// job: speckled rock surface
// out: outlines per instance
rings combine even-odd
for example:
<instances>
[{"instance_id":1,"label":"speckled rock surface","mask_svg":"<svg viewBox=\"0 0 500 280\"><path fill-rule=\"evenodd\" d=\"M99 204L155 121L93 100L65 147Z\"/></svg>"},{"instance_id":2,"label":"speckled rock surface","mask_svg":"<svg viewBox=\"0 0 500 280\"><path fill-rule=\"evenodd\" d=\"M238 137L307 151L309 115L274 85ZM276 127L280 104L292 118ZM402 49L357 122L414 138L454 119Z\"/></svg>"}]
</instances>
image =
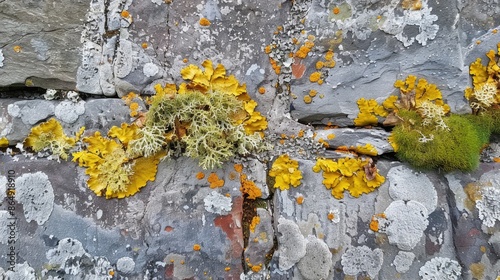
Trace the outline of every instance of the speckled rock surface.
<instances>
[{"instance_id":1,"label":"speckled rock surface","mask_svg":"<svg viewBox=\"0 0 500 280\"><path fill-rule=\"evenodd\" d=\"M295 0L246 1L212 0L158 0L0 1L0 279L164 279L471 279L497 279L500 275L500 147L498 135L491 138L490 147L483 147L479 169L469 172L420 171L399 160L396 147L390 144L392 127L383 125L358 127L352 125L359 112L358 98L375 99L380 105L389 95L398 94L394 82L411 74L435 84L454 113L472 113L463 91L472 85L468 66L478 58L487 63L486 52L500 43L500 9L496 1L375 0L371 1ZM227 73L246 85L247 95L258 103L256 110L266 117L268 126L263 136L269 148L262 153L232 158L215 170L202 170L195 160L175 154L158 164L157 176L132 197L106 200L88 188L86 171L71 159L53 158L48 150L36 153L22 145L32 128L54 117L71 138L85 126L84 138L98 132L104 136L114 126L133 122L141 127L144 115L134 114L121 98L132 92L146 96L155 95L155 84L182 83L181 70L191 64L199 66L207 59L225 66ZM331 164L323 170L316 165L322 159L365 160L360 168ZM271 173L278 157L285 153L299 166L281 165L282 178ZM375 172L384 178L379 187L362 194L366 185L378 181ZM282 187L297 178L297 169L301 174L298 186ZM342 199L331 186L345 186ZM338 168L341 175L325 174L327 168ZM84 143L79 139L72 151L79 151ZM214 177L223 181L219 187L210 183ZM138 106L147 107L149 102L143 99ZM182 137L182 130L175 130L176 137Z\"/></svg>"}]
</instances>

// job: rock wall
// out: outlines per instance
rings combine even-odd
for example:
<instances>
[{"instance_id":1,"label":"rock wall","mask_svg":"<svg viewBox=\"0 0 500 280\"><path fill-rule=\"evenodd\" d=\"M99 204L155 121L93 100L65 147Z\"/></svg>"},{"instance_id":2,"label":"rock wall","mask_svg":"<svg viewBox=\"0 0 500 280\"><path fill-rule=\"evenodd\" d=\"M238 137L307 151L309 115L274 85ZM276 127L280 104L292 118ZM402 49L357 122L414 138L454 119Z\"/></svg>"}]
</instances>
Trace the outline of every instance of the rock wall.
<instances>
[{"instance_id":1,"label":"rock wall","mask_svg":"<svg viewBox=\"0 0 500 280\"><path fill-rule=\"evenodd\" d=\"M383 117L369 125L355 126L361 97L382 103L389 95L397 95L396 80L414 75L436 85L453 114L474 114L464 94L465 87L473 87L469 65L479 57L487 64L486 53L500 42L500 7L496 1L373 0L369 1L297 0L293 1L157 0L0 1L0 278L13 279L498 279L500 275L500 147L497 136L492 136L490 145L483 148L478 169L469 172L417 169L399 160L389 140L391 127L382 125ZM242 83L268 123L264 139L270 149L263 153L233 158L215 170L203 170L194 159L177 155L159 163L155 179L133 196L111 200L94 194L87 186L88 173L72 161L53 156L53 151L32 152L25 143L33 127L55 117L67 135L76 135L84 125L86 138L97 131L105 136L113 126L140 121L121 98L133 93L149 96L156 93L155 85L183 82L180 72L191 64L199 66L206 60L221 64ZM332 182L328 188L330 161L321 167L318 159L342 160L346 158L363 159L356 172L340 171L347 185L339 190ZM250 181L259 189L258 199L252 199L243 187ZM354 181L360 173L381 183L368 189L366 181ZM276 172L273 166L284 153L292 159ZM210 178L224 181L215 188ZM361 150L369 144L374 148L368 152ZM86 145L78 140L75 150ZM288 187L274 188L284 181ZM296 187L292 180L301 174ZM146 98L139 106L148 107Z\"/></svg>"}]
</instances>

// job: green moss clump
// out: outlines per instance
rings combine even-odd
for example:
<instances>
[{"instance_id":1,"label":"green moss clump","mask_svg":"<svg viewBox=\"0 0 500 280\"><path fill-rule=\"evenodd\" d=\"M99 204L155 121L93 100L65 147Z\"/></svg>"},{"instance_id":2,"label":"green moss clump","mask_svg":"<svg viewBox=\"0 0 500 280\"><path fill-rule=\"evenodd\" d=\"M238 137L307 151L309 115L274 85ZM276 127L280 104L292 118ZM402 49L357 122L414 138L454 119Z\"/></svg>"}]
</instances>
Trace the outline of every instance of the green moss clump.
<instances>
[{"instance_id":1,"label":"green moss clump","mask_svg":"<svg viewBox=\"0 0 500 280\"><path fill-rule=\"evenodd\" d=\"M169 151L182 152L187 156L197 159L201 168L210 169L221 166L226 161L235 154L244 155L264 149L264 145L259 133L247 135L239 116L245 113L242 102L232 95L218 92L204 93L197 91L193 91L183 94L166 94L155 97L146 115L146 123L139 133L143 137L131 142L131 150L136 154L147 156L152 155L164 148Z\"/></svg>"},{"instance_id":2,"label":"green moss clump","mask_svg":"<svg viewBox=\"0 0 500 280\"><path fill-rule=\"evenodd\" d=\"M491 117L484 116L458 115L453 115L442 118L449 129L441 129L434 126L425 126L422 124L423 120L417 112L411 111L400 111L398 114L404 121L393 129L393 139L398 147L397 156L402 160L407 161L416 168L423 169L436 169L440 168L446 172L454 170L470 171L476 169L478 165L481 149L488 143L491 133L493 125L499 122Z\"/></svg>"}]
</instances>

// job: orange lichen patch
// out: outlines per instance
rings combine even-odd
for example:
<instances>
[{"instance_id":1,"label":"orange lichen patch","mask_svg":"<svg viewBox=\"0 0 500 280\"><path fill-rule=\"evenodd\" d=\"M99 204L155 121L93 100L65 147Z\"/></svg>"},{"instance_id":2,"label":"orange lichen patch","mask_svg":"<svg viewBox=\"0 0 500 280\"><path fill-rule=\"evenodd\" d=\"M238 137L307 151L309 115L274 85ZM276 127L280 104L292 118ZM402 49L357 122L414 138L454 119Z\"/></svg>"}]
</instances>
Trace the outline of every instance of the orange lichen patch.
<instances>
[{"instance_id":1,"label":"orange lichen patch","mask_svg":"<svg viewBox=\"0 0 500 280\"><path fill-rule=\"evenodd\" d=\"M325 55L325 60L327 61L331 61L333 60L334 52L331 50L329 50Z\"/></svg>"},{"instance_id":2,"label":"orange lichen patch","mask_svg":"<svg viewBox=\"0 0 500 280\"><path fill-rule=\"evenodd\" d=\"M14 52L18 53L22 51L22 47L18 45L15 45L13 48Z\"/></svg>"},{"instance_id":3,"label":"orange lichen patch","mask_svg":"<svg viewBox=\"0 0 500 280\"><path fill-rule=\"evenodd\" d=\"M313 101L312 100L311 96L307 95L306 94L303 98L304 103L309 104Z\"/></svg>"},{"instance_id":4,"label":"orange lichen patch","mask_svg":"<svg viewBox=\"0 0 500 280\"><path fill-rule=\"evenodd\" d=\"M493 29L492 32L493 34L497 34L498 30L497 29Z\"/></svg>"},{"instance_id":5,"label":"orange lichen patch","mask_svg":"<svg viewBox=\"0 0 500 280\"><path fill-rule=\"evenodd\" d=\"M327 139L330 140L334 139L335 137L336 136L332 133L331 133L327 135Z\"/></svg>"},{"instance_id":6,"label":"orange lichen patch","mask_svg":"<svg viewBox=\"0 0 500 280\"><path fill-rule=\"evenodd\" d=\"M297 136L299 137L303 137L305 133L304 130L301 130L299 131Z\"/></svg>"},{"instance_id":7,"label":"orange lichen patch","mask_svg":"<svg viewBox=\"0 0 500 280\"><path fill-rule=\"evenodd\" d=\"M187 63L189 60L186 58L185 57L182 61L184 62L182 63Z\"/></svg>"},{"instance_id":8,"label":"orange lichen patch","mask_svg":"<svg viewBox=\"0 0 500 280\"><path fill-rule=\"evenodd\" d=\"M340 12L340 8L338 7L334 7L332 11L334 14L339 14Z\"/></svg>"},{"instance_id":9,"label":"orange lichen patch","mask_svg":"<svg viewBox=\"0 0 500 280\"><path fill-rule=\"evenodd\" d=\"M124 10L119 14L124 18L128 18L130 17L130 13L126 10Z\"/></svg>"},{"instance_id":10,"label":"orange lichen patch","mask_svg":"<svg viewBox=\"0 0 500 280\"><path fill-rule=\"evenodd\" d=\"M122 99L125 103L126 105L130 105L135 98L139 98L139 95L133 92L129 92L128 94L123 96Z\"/></svg>"},{"instance_id":11,"label":"orange lichen patch","mask_svg":"<svg viewBox=\"0 0 500 280\"><path fill-rule=\"evenodd\" d=\"M302 177L302 172L298 168L299 166L298 161L289 158L288 154L283 154L276 159L273 164L268 175L275 178L274 188L278 188L283 191L288 190L291 186L296 187L300 185Z\"/></svg>"},{"instance_id":12,"label":"orange lichen patch","mask_svg":"<svg viewBox=\"0 0 500 280\"><path fill-rule=\"evenodd\" d=\"M202 180L205 176L206 175L202 172L198 172L196 176L196 177L198 180Z\"/></svg>"},{"instance_id":13,"label":"orange lichen patch","mask_svg":"<svg viewBox=\"0 0 500 280\"><path fill-rule=\"evenodd\" d=\"M338 199L342 199L344 195L343 193L346 189L354 197L358 197L362 194L372 192L382 184L386 179L378 173L371 159L351 158L342 158L336 161L329 159L318 159L313 169L314 172L318 172L323 171L323 183L327 189L331 190L333 196Z\"/></svg>"},{"instance_id":14,"label":"orange lichen patch","mask_svg":"<svg viewBox=\"0 0 500 280\"><path fill-rule=\"evenodd\" d=\"M225 267L224 271L225 270L226 271L230 271L232 269L229 267Z\"/></svg>"},{"instance_id":15,"label":"orange lichen patch","mask_svg":"<svg viewBox=\"0 0 500 280\"><path fill-rule=\"evenodd\" d=\"M271 58L269 58L270 63L273 69L278 76L281 72L281 66L277 64L277 61Z\"/></svg>"},{"instance_id":16,"label":"orange lichen patch","mask_svg":"<svg viewBox=\"0 0 500 280\"><path fill-rule=\"evenodd\" d=\"M313 89L309 91L309 96L314 97L317 95L317 91Z\"/></svg>"},{"instance_id":17,"label":"orange lichen patch","mask_svg":"<svg viewBox=\"0 0 500 280\"><path fill-rule=\"evenodd\" d=\"M253 272L259 272L262 268L262 264L257 265L252 266L252 268L251 268Z\"/></svg>"},{"instance_id":18,"label":"orange lichen patch","mask_svg":"<svg viewBox=\"0 0 500 280\"><path fill-rule=\"evenodd\" d=\"M258 186L252 181L248 179L246 174L241 174L240 177L240 184L241 182L240 191L244 194L245 194L247 199L254 199L258 198L262 196L262 192Z\"/></svg>"},{"instance_id":19,"label":"orange lichen patch","mask_svg":"<svg viewBox=\"0 0 500 280\"><path fill-rule=\"evenodd\" d=\"M5 148L9 146L9 142L7 138L6 137L2 137L1 139L0 137L0 148Z\"/></svg>"},{"instance_id":20,"label":"orange lichen patch","mask_svg":"<svg viewBox=\"0 0 500 280\"><path fill-rule=\"evenodd\" d=\"M500 157L494 157L493 160L493 162L500 163ZM1 148L1 144L0 146Z\"/></svg>"},{"instance_id":21,"label":"orange lichen patch","mask_svg":"<svg viewBox=\"0 0 500 280\"><path fill-rule=\"evenodd\" d=\"M200 251L201 249L201 245L197 244L194 244L193 246L193 250L196 251Z\"/></svg>"},{"instance_id":22,"label":"orange lichen patch","mask_svg":"<svg viewBox=\"0 0 500 280\"><path fill-rule=\"evenodd\" d=\"M288 138L286 134L283 133L280 135L281 139L287 139Z\"/></svg>"},{"instance_id":23,"label":"orange lichen patch","mask_svg":"<svg viewBox=\"0 0 500 280\"><path fill-rule=\"evenodd\" d=\"M321 73L319 72L313 72L310 76L309 78L310 82L317 82L319 81L321 77Z\"/></svg>"},{"instance_id":24,"label":"orange lichen patch","mask_svg":"<svg viewBox=\"0 0 500 280\"><path fill-rule=\"evenodd\" d=\"M303 59L307 57L308 53L312 50L311 49L306 47L306 46L302 45L299 49L295 54L296 57L301 58Z\"/></svg>"},{"instance_id":25,"label":"orange lichen patch","mask_svg":"<svg viewBox=\"0 0 500 280\"><path fill-rule=\"evenodd\" d=\"M211 23L208 19L203 17L203 19L202 17L199 21L199 23L201 26L205 26L206 27L211 25Z\"/></svg>"},{"instance_id":26,"label":"orange lichen patch","mask_svg":"<svg viewBox=\"0 0 500 280\"><path fill-rule=\"evenodd\" d=\"M216 173L212 172L207 179L207 180L210 184L210 188L215 189L215 188L219 188L225 185L223 184L225 183L223 179L220 179Z\"/></svg>"},{"instance_id":27,"label":"orange lichen patch","mask_svg":"<svg viewBox=\"0 0 500 280\"><path fill-rule=\"evenodd\" d=\"M279 142L282 146L283 145L285 144L285 140L281 139L280 138Z\"/></svg>"},{"instance_id":28,"label":"orange lichen patch","mask_svg":"<svg viewBox=\"0 0 500 280\"><path fill-rule=\"evenodd\" d=\"M251 232L255 232L256 225L257 226L260 222L260 217L258 216L254 216L252 219L251 223L249 227L249 228Z\"/></svg>"},{"instance_id":29,"label":"orange lichen patch","mask_svg":"<svg viewBox=\"0 0 500 280\"><path fill-rule=\"evenodd\" d=\"M263 87L259 87L258 91L260 94L264 94L266 91L267 90Z\"/></svg>"},{"instance_id":30,"label":"orange lichen patch","mask_svg":"<svg viewBox=\"0 0 500 280\"><path fill-rule=\"evenodd\" d=\"M302 205L304 201L304 196L302 195L298 195L296 198L296 203L300 205Z\"/></svg>"},{"instance_id":31,"label":"orange lichen patch","mask_svg":"<svg viewBox=\"0 0 500 280\"><path fill-rule=\"evenodd\" d=\"M148 43L147 42L143 42L141 45L141 46L143 49L147 49L148 47Z\"/></svg>"},{"instance_id":32,"label":"orange lichen patch","mask_svg":"<svg viewBox=\"0 0 500 280\"><path fill-rule=\"evenodd\" d=\"M137 102L133 102L129 105L130 111L130 116L132 117L136 117L138 114L139 104Z\"/></svg>"},{"instance_id":33,"label":"orange lichen patch","mask_svg":"<svg viewBox=\"0 0 500 280\"><path fill-rule=\"evenodd\" d=\"M333 221L336 217L334 212L330 211L327 215L327 219L331 221Z\"/></svg>"},{"instance_id":34,"label":"orange lichen patch","mask_svg":"<svg viewBox=\"0 0 500 280\"><path fill-rule=\"evenodd\" d=\"M369 225L369 227L372 231L377 232L379 231L379 223L377 219L373 216Z\"/></svg>"},{"instance_id":35,"label":"orange lichen patch","mask_svg":"<svg viewBox=\"0 0 500 280\"><path fill-rule=\"evenodd\" d=\"M115 274L116 273L112 270L111 270L107 273L111 276L114 276Z\"/></svg>"},{"instance_id":36,"label":"orange lichen patch","mask_svg":"<svg viewBox=\"0 0 500 280\"><path fill-rule=\"evenodd\" d=\"M372 216L371 221L369 225L370 229L375 232L377 232L380 230L380 226L379 219L385 219L386 217L385 213L379 213L381 214L376 214Z\"/></svg>"},{"instance_id":37,"label":"orange lichen patch","mask_svg":"<svg viewBox=\"0 0 500 280\"><path fill-rule=\"evenodd\" d=\"M264 52L267 54L271 53L272 50L271 45L267 45L266 47L265 45Z\"/></svg>"},{"instance_id":38,"label":"orange lichen patch","mask_svg":"<svg viewBox=\"0 0 500 280\"><path fill-rule=\"evenodd\" d=\"M321 85L325 82L323 81L325 80L321 79L319 81L318 79L318 84Z\"/></svg>"},{"instance_id":39,"label":"orange lichen patch","mask_svg":"<svg viewBox=\"0 0 500 280\"><path fill-rule=\"evenodd\" d=\"M322 61L317 61L315 65L315 68L318 70L322 69L324 66L324 62Z\"/></svg>"},{"instance_id":40,"label":"orange lichen patch","mask_svg":"<svg viewBox=\"0 0 500 280\"><path fill-rule=\"evenodd\" d=\"M477 40L476 43L477 45L481 44L481 40Z\"/></svg>"},{"instance_id":41,"label":"orange lichen patch","mask_svg":"<svg viewBox=\"0 0 500 280\"><path fill-rule=\"evenodd\" d=\"M243 165L241 164L234 164L234 166L233 166L235 171L239 173L241 173L243 169Z\"/></svg>"}]
</instances>

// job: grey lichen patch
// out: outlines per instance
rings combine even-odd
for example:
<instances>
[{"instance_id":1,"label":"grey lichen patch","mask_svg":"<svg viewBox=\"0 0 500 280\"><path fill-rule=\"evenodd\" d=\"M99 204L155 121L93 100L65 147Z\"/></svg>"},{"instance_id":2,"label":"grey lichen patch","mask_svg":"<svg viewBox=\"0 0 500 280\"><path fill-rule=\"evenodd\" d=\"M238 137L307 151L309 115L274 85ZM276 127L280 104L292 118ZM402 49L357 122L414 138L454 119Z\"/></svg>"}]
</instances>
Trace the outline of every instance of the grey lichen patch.
<instances>
[{"instance_id":1,"label":"grey lichen patch","mask_svg":"<svg viewBox=\"0 0 500 280\"><path fill-rule=\"evenodd\" d=\"M489 227L494 227L496 222L496 221L500 221L500 170L492 170L482 175L479 181L480 184L486 186L481 189L481 199L476 201L476 207L479 212L479 217L482 221L484 226Z\"/></svg>"},{"instance_id":2,"label":"grey lichen patch","mask_svg":"<svg viewBox=\"0 0 500 280\"><path fill-rule=\"evenodd\" d=\"M0 210L0 244L7 244L9 240L15 241L16 240L18 235L15 224L13 224L13 221L15 221L8 211Z\"/></svg>"},{"instance_id":3,"label":"grey lichen patch","mask_svg":"<svg viewBox=\"0 0 500 280\"><path fill-rule=\"evenodd\" d=\"M439 257L435 257L429 261L424 264L420 269L419 274L422 280L431 280L435 279L446 280L454 280L461 279L461 268L460 264L456 261L448 258Z\"/></svg>"},{"instance_id":4,"label":"grey lichen patch","mask_svg":"<svg viewBox=\"0 0 500 280\"><path fill-rule=\"evenodd\" d=\"M389 188L389 194L393 200L402 200L406 201L411 200L417 201L423 204L429 213L433 212L437 205L437 193L432 182L430 180L424 173L416 173L410 169L403 165L402 165L391 168L386 176L390 183Z\"/></svg>"},{"instance_id":5,"label":"grey lichen patch","mask_svg":"<svg viewBox=\"0 0 500 280\"><path fill-rule=\"evenodd\" d=\"M49 218L53 210L54 194L51 183L47 175L42 172L37 172L35 173L26 173L19 177L15 180L16 186L16 199L19 203L23 204L24 214L27 222L35 221L40 225L44 224Z\"/></svg>"},{"instance_id":6,"label":"grey lichen patch","mask_svg":"<svg viewBox=\"0 0 500 280\"><path fill-rule=\"evenodd\" d=\"M359 247L352 247L348 248L346 252L342 256L341 263L343 267L343 270L346 275L355 276L361 273L366 273L372 280L376 277L382 266L383 260L383 253L381 249L376 249L372 250L368 247L363 245Z\"/></svg>"},{"instance_id":7,"label":"grey lichen patch","mask_svg":"<svg viewBox=\"0 0 500 280\"><path fill-rule=\"evenodd\" d=\"M64 268L66 262L72 258L78 257L82 257L85 253L85 251L81 242L75 239L66 238L61 240L60 240L57 247L48 251L46 254L47 259L49 260L49 264L54 266L56 265L63 266L60 268Z\"/></svg>"},{"instance_id":8,"label":"grey lichen patch","mask_svg":"<svg viewBox=\"0 0 500 280\"><path fill-rule=\"evenodd\" d=\"M395 38L402 42L405 47L412 45L416 39L421 45L425 46L428 40L434 39L439 29L438 25L433 23L439 18L435 15L431 14L432 8L428 6L427 0L421 0L421 9L405 9L402 16L396 15L396 13L387 14L388 16L380 27L380 29L390 34L395 35ZM404 33L407 26L413 26L418 27L419 33L413 37Z\"/></svg>"},{"instance_id":9,"label":"grey lichen patch","mask_svg":"<svg viewBox=\"0 0 500 280\"><path fill-rule=\"evenodd\" d=\"M300 272L304 278L308 280L321 279L325 279L327 278L332 267L332 254L326 243L320 239L310 235L307 238L306 253L304 257L298 262L297 266Z\"/></svg>"},{"instance_id":10,"label":"grey lichen patch","mask_svg":"<svg viewBox=\"0 0 500 280\"><path fill-rule=\"evenodd\" d=\"M402 200L398 200L391 203L385 211L384 211L388 224L380 229L380 232L384 232L388 235L389 243L395 245L402 250L412 250L419 242L428 224L428 213L426 207L419 202L411 200L406 202Z\"/></svg>"},{"instance_id":11,"label":"grey lichen patch","mask_svg":"<svg viewBox=\"0 0 500 280\"><path fill-rule=\"evenodd\" d=\"M297 224L290 220L280 217L278 221L278 248L277 253L279 257L279 266L280 270L287 270L293 267L301 258L305 256L306 252L306 240L301 233L299 228Z\"/></svg>"},{"instance_id":12,"label":"grey lichen patch","mask_svg":"<svg viewBox=\"0 0 500 280\"><path fill-rule=\"evenodd\" d=\"M4 279L15 280L34 280L36 279L35 270L26 262L22 263L18 263L14 265L13 272L12 270L8 270L4 275L0 274L0 278L3 279L4 276L6 278Z\"/></svg>"},{"instance_id":13,"label":"grey lichen patch","mask_svg":"<svg viewBox=\"0 0 500 280\"><path fill-rule=\"evenodd\" d=\"M123 273L125 274L129 274L133 272L135 268L135 263L133 259L129 257L123 257L119 259L118 260L116 266L118 271Z\"/></svg>"},{"instance_id":14,"label":"grey lichen patch","mask_svg":"<svg viewBox=\"0 0 500 280\"><path fill-rule=\"evenodd\" d=\"M27 125L31 125L32 126L41 121L44 120L50 116L54 115L54 105L52 102L43 100L28 100L26 101L18 101L13 104L9 104L8 109L8 113L13 117L21 118L22 122Z\"/></svg>"},{"instance_id":15,"label":"grey lichen patch","mask_svg":"<svg viewBox=\"0 0 500 280\"><path fill-rule=\"evenodd\" d=\"M109 279L109 272L112 268L111 265L107 259L102 257L93 257L85 251L81 242L75 239L69 238L64 238L58 242L57 247L46 252L46 257L50 266L61 270L70 275L76 275L81 277L85 276L85 279Z\"/></svg>"},{"instance_id":16,"label":"grey lichen patch","mask_svg":"<svg viewBox=\"0 0 500 280\"><path fill-rule=\"evenodd\" d=\"M395 266L397 272L402 273L406 273L410 268L415 258L415 254L411 252L399 251L394 260L392 264L393 265Z\"/></svg>"},{"instance_id":17,"label":"grey lichen patch","mask_svg":"<svg viewBox=\"0 0 500 280\"><path fill-rule=\"evenodd\" d=\"M66 123L71 124L77 121L77 120L79 116L84 114L85 112L85 101L74 102L70 101L61 101L55 108L55 116L59 119Z\"/></svg>"},{"instance_id":18,"label":"grey lichen patch","mask_svg":"<svg viewBox=\"0 0 500 280\"><path fill-rule=\"evenodd\" d=\"M232 202L231 197L227 197L215 191L213 191L208 195L204 198L204 200L205 210L211 213L213 213L221 215L225 215L229 213L231 211L232 207Z\"/></svg>"},{"instance_id":19,"label":"grey lichen patch","mask_svg":"<svg viewBox=\"0 0 500 280\"><path fill-rule=\"evenodd\" d=\"M496 222L496 221L500 221L500 188L495 186L493 187L487 187L483 188L481 192L482 198L476 201L476 207L479 212L479 217L482 221L483 225L490 227L494 227Z\"/></svg>"},{"instance_id":20,"label":"grey lichen patch","mask_svg":"<svg viewBox=\"0 0 500 280\"><path fill-rule=\"evenodd\" d=\"M132 70L133 66L133 56L131 55L132 51L132 43L127 40L121 39L119 42L119 46L114 63L114 70L115 76L119 78L123 78L127 76Z\"/></svg>"}]
</instances>

